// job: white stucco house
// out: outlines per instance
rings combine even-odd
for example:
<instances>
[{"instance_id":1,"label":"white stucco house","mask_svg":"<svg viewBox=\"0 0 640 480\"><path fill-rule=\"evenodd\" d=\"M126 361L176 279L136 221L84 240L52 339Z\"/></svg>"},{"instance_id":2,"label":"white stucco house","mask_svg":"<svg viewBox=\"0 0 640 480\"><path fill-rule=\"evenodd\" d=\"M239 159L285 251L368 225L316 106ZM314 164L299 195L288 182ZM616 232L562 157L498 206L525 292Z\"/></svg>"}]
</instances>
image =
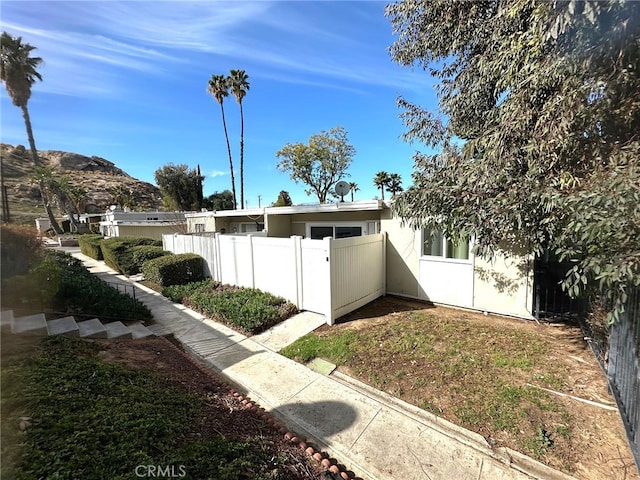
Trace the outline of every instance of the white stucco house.
<instances>
[{"instance_id":1,"label":"white stucco house","mask_svg":"<svg viewBox=\"0 0 640 480\"><path fill-rule=\"evenodd\" d=\"M106 212L99 224L100 233L105 237L120 237L129 236L146 237L161 240L163 234L181 232L186 232L186 227L185 212L132 212L115 209Z\"/></svg>"},{"instance_id":2,"label":"white stucco house","mask_svg":"<svg viewBox=\"0 0 640 480\"><path fill-rule=\"evenodd\" d=\"M386 233L386 293L435 303L524 318L532 318L534 313L534 256L526 253L508 256L499 254L490 260L474 255L472 239L457 246L437 232L411 229L393 216L388 202L375 200L367 201L281 207L267 207L255 209L186 213L187 232L195 235L232 234L248 234L259 232L264 236L285 238L296 236L313 239L357 237L381 233Z\"/></svg>"}]
</instances>

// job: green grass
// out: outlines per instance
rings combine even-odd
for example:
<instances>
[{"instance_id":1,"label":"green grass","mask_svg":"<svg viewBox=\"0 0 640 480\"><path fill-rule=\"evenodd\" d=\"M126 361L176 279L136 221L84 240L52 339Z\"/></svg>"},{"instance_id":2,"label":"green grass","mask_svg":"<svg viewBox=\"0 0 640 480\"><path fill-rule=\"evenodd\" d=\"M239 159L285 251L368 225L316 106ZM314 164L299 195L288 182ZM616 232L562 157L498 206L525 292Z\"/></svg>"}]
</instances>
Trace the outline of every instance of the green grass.
<instances>
[{"instance_id":1,"label":"green grass","mask_svg":"<svg viewBox=\"0 0 640 480\"><path fill-rule=\"evenodd\" d=\"M535 456L553 447L543 443L544 437L532 423L531 418L548 418L551 425L561 423L566 426L553 434L568 438L571 427L571 416L561 402L542 390L526 386L528 382L561 384L562 375L558 367L548 365L549 345L540 337L529 332L494 327L484 322L474 322L459 318L439 318L431 313L408 312L355 329L339 325L331 329L306 335L279 352L299 362L307 362L316 357L320 357L345 368L362 381L481 434L495 438L517 438L521 448Z\"/></svg>"},{"instance_id":2,"label":"green grass","mask_svg":"<svg viewBox=\"0 0 640 480\"><path fill-rule=\"evenodd\" d=\"M11 463L4 456L2 477L20 479L50 478L125 479L135 478L136 467L140 465L166 465L183 466L188 478L242 479L249 478L264 480L272 478L272 469L281 459L272 455L260 439L238 442L215 435L204 437L198 432L206 432L202 412L206 405L203 399L171 385L149 373L103 363L99 357L100 347L94 343L63 337L52 337L45 340L37 354L21 364L2 370L3 453L8 452ZM32 425L24 434L16 429L21 416L32 417ZM7 441L14 442L12 449L5 445Z\"/></svg>"}]
</instances>

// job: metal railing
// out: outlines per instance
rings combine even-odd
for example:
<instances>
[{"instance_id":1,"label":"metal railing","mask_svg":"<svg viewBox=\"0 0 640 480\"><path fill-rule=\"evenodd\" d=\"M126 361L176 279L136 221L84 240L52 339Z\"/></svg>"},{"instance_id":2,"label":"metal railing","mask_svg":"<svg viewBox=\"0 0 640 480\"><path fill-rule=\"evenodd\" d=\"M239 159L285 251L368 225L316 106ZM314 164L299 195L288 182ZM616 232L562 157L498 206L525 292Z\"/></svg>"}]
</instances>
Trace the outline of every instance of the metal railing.
<instances>
[{"instance_id":1,"label":"metal railing","mask_svg":"<svg viewBox=\"0 0 640 480\"><path fill-rule=\"evenodd\" d=\"M109 282L103 280L103 282L112 288L118 291L123 293L128 294L136 301L136 289L135 285L125 284L114 282Z\"/></svg>"},{"instance_id":2,"label":"metal railing","mask_svg":"<svg viewBox=\"0 0 640 480\"><path fill-rule=\"evenodd\" d=\"M620 413L636 463L640 468L640 328L640 288L629 289L624 312L611 328L608 371L608 382L617 403Z\"/></svg>"}]
</instances>

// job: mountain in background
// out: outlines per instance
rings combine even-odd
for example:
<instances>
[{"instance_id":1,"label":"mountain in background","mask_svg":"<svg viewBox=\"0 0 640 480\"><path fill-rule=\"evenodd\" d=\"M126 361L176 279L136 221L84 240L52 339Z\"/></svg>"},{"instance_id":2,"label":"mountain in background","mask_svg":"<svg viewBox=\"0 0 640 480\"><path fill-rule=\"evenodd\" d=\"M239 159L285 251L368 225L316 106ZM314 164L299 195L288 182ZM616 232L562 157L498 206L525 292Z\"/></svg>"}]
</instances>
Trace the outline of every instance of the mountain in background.
<instances>
[{"instance_id":1,"label":"mountain in background","mask_svg":"<svg viewBox=\"0 0 640 480\"><path fill-rule=\"evenodd\" d=\"M87 213L104 213L114 202L110 189L120 184L132 192L135 204L132 210L146 210L155 211L163 208L162 197L159 188L146 182L133 178L109 160L95 156L89 157L74 153L51 150L39 150L38 154L43 165L51 168L57 176L67 176L70 184L84 188L87 192ZM46 217L37 185L29 178L34 170L32 158L29 150L22 145L14 146L2 143L0 147L0 154L2 158L2 172L9 202L11 221L15 223L31 223L36 217Z\"/></svg>"}]
</instances>

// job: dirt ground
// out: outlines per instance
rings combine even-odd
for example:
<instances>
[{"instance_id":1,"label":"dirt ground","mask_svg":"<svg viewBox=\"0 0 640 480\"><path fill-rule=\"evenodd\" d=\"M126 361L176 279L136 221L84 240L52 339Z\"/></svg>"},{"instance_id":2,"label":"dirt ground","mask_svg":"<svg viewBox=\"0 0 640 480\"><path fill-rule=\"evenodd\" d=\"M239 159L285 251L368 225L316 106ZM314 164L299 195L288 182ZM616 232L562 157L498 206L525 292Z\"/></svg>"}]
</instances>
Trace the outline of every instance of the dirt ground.
<instances>
[{"instance_id":1,"label":"dirt ground","mask_svg":"<svg viewBox=\"0 0 640 480\"><path fill-rule=\"evenodd\" d=\"M443 307L435 307L394 297L385 297L343 318L333 327L322 327L318 333L322 335L335 334L342 329L355 329L370 335L375 330L378 351L369 350L370 357L363 361L374 365L376 378L389 378L383 389L394 395L423 408L425 404L431 406L428 410L453 422L476 431L486 437L490 444L507 446L523 452L522 444L511 434L486 428L471 428L454 413L465 400L465 394L472 395L472 389L482 390L482 385L474 385L473 375L466 377L466 386L440 385L434 380L423 386L416 381L416 376L429 377L429 373L441 367L436 364L421 363L419 358L409 361L402 355L389 355L384 332L393 332L394 325L404 332L407 326L416 322L416 312L428 315L442 324L456 324L452 338L461 338L465 335L482 335L484 346L484 354L489 355L498 348L507 347L501 344L505 338L535 338L540 344L543 354L532 359L532 366L520 373L516 368L510 380L513 384L541 386L558 393L547 392L553 401L557 401L570 418L532 418L551 414L536 408L527 409L527 418L521 424L521 434L529 425L539 425L544 421L559 425L566 423L569 434L552 436L554 447L542 453L538 460L581 479L590 480L640 478L627 439L618 411L602 407L615 407L615 401L607 390L605 375L577 325L558 323L540 323ZM357 357L349 366L340 368L345 372L371 384L371 378L357 367ZM553 377L551 385L546 381Z\"/></svg>"},{"instance_id":2,"label":"dirt ground","mask_svg":"<svg viewBox=\"0 0 640 480\"><path fill-rule=\"evenodd\" d=\"M219 379L199 367L191 361L174 345L165 339L155 337L136 340L115 340L103 341L106 350L100 353L103 361L121 364L131 368L148 370L165 377L167 382L178 385L195 395L205 398L207 406L205 413L210 434L218 434L236 441L246 441L253 438L262 438L279 457L286 456L285 472L280 471L278 478L290 480L323 479L327 467L307 453L298 443L291 443L279 429L283 427L264 413L242 403L245 399L233 395Z\"/></svg>"}]
</instances>

